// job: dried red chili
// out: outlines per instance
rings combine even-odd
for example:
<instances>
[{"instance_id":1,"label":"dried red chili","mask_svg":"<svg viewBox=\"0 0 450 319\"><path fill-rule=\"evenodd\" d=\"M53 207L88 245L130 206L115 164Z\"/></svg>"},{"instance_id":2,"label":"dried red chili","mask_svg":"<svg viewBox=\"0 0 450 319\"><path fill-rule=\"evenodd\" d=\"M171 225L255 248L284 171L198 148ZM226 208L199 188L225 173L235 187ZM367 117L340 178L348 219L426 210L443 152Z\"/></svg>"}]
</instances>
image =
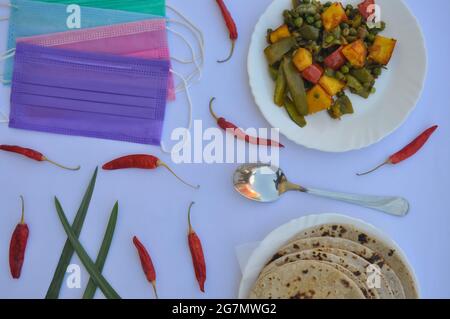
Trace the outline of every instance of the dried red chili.
<instances>
[{"instance_id":1,"label":"dried red chili","mask_svg":"<svg viewBox=\"0 0 450 319\"><path fill-rule=\"evenodd\" d=\"M29 229L27 225L24 220L24 211L25 209L23 196L20 196L22 204L22 215L20 223L16 227L12 235L10 243L9 256L9 262L11 274L14 279L20 278L22 268L24 261L25 254L29 233Z\"/></svg>"},{"instance_id":2,"label":"dried red chili","mask_svg":"<svg viewBox=\"0 0 450 319\"><path fill-rule=\"evenodd\" d=\"M385 165L390 164L396 165L396 164L400 163L416 154L425 144L433 133L435 132L438 127L437 125L429 128L422 133L409 144L403 148L403 149L392 155L383 163L379 165L373 169L365 173L357 174L359 176L367 175L375 171Z\"/></svg>"},{"instance_id":3,"label":"dried red chili","mask_svg":"<svg viewBox=\"0 0 450 319\"><path fill-rule=\"evenodd\" d=\"M167 164L163 162L158 158L152 155L140 154L135 154L121 157L113 160L103 165L103 170L113 170L133 168L144 169L155 169L159 167L164 167L170 172L178 179L185 184L193 188L199 189L199 185L195 186L186 182L177 175Z\"/></svg>"},{"instance_id":4,"label":"dried red chili","mask_svg":"<svg viewBox=\"0 0 450 319\"><path fill-rule=\"evenodd\" d=\"M217 61L218 63L222 63L226 62L230 60L233 54L235 46L235 43L238 37L238 33L236 25L230 13L223 0L216 0L217 3L221 11L221 13L224 19L229 32L230 39L232 44L231 51L229 55L226 59Z\"/></svg>"},{"instance_id":5,"label":"dried red chili","mask_svg":"<svg viewBox=\"0 0 450 319\"><path fill-rule=\"evenodd\" d=\"M134 236L133 239L133 243L135 246L137 250L141 263L142 267L147 279L151 284L153 288L155 295L155 296L158 300L158 296L156 288L156 274L154 266L152 262L152 260L147 250L143 244L142 244L136 236Z\"/></svg>"},{"instance_id":6,"label":"dried red chili","mask_svg":"<svg viewBox=\"0 0 450 319\"><path fill-rule=\"evenodd\" d=\"M14 153L19 154L34 160L42 162L42 161L46 161L61 168L69 170L79 170L81 166L78 166L74 168L70 168L62 165L51 160L50 160L41 153L35 150L18 146L8 145L0 145L0 150L1 150Z\"/></svg>"},{"instance_id":7,"label":"dried red chili","mask_svg":"<svg viewBox=\"0 0 450 319\"><path fill-rule=\"evenodd\" d=\"M209 106L210 112L214 119L216 120L219 127L228 132L231 131L232 134L239 139L246 141L248 143L256 145L261 145L277 147L284 148L284 145L276 141L251 136L247 134L239 128L234 124L228 121L222 117L218 117L214 112L212 107L213 101L214 103L215 97L210 100Z\"/></svg>"},{"instance_id":8,"label":"dried red chili","mask_svg":"<svg viewBox=\"0 0 450 319\"><path fill-rule=\"evenodd\" d=\"M206 267L203 249L202 246L201 241L196 233L193 229L191 223L191 208L194 203L193 201L189 206L188 213L188 241L191 254L196 277L201 291L204 292L204 284L206 280Z\"/></svg>"}]
</instances>

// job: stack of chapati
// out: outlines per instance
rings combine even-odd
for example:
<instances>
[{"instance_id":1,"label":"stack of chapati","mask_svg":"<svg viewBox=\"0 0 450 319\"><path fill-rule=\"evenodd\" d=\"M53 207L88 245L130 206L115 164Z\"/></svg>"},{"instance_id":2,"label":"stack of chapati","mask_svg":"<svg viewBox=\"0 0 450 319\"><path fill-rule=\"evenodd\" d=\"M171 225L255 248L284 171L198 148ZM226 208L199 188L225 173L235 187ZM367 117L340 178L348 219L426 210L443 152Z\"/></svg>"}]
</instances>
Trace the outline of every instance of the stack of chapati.
<instances>
[{"instance_id":1,"label":"stack of chapati","mask_svg":"<svg viewBox=\"0 0 450 319\"><path fill-rule=\"evenodd\" d=\"M402 259L393 248L378 238L374 238L350 225L338 224L326 224L311 228L301 232L275 254L262 270L251 292L249 297L253 299L380 299L409 299L418 298L418 294L413 277Z\"/></svg>"}]
</instances>

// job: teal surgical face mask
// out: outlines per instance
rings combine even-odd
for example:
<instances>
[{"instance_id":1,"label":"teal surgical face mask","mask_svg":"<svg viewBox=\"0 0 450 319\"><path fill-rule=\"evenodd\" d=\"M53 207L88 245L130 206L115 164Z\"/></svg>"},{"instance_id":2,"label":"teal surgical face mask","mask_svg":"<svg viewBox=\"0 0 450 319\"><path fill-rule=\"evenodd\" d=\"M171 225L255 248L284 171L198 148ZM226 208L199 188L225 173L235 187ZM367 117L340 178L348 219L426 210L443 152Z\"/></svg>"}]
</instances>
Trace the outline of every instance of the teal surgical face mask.
<instances>
[{"instance_id":1,"label":"teal surgical face mask","mask_svg":"<svg viewBox=\"0 0 450 319\"><path fill-rule=\"evenodd\" d=\"M140 8L137 3L145 2L152 7L158 3L162 3L165 11L164 1L157 0L143 1L127 1L123 0L119 1L115 0L111 1L91 1L93 5L97 3L111 2L112 3L129 3L128 7L129 11L124 11L108 9L101 9L93 7L84 7L72 4L68 5L66 4L56 3L56 0L52 0L54 3L29 0L11 0L9 4L2 4L10 7L10 17L0 17L4 20L9 19L9 27L7 45L7 50L1 54L0 60L5 60L5 65L1 81L7 85L10 83L13 69L13 57L17 38L62 32L77 29L81 29L140 21L162 17L150 14L135 12L131 11L133 9L137 10ZM192 47L180 33L167 26L168 31L179 37L187 44L191 51L192 55L191 59L181 59L172 57L173 60L181 63L188 64L194 63L196 68L186 79L190 85L192 80L196 78L200 79L201 75L201 69L203 65L203 46L204 48L203 36L200 30L196 27L178 11L174 8L167 6L170 9L182 20L177 20L167 19L168 22L186 27L196 36L200 49L200 56L196 58ZM136 3L131 6L130 3Z\"/></svg>"},{"instance_id":2,"label":"teal surgical face mask","mask_svg":"<svg viewBox=\"0 0 450 319\"><path fill-rule=\"evenodd\" d=\"M53 3L65 4L67 5L72 4L76 4L80 6L89 7L127 11L143 13L161 16L166 16L166 9L165 0L32 0L37 1Z\"/></svg>"}]
</instances>

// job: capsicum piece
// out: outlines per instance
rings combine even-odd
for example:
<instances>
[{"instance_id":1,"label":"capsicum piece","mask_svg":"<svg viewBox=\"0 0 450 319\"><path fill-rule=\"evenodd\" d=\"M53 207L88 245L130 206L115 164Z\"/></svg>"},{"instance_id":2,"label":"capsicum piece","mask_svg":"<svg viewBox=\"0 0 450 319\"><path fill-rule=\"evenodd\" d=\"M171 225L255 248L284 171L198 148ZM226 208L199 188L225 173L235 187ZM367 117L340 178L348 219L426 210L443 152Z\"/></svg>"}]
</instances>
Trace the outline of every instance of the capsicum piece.
<instances>
[{"instance_id":1,"label":"capsicum piece","mask_svg":"<svg viewBox=\"0 0 450 319\"><path fill-rule=\"evenodd\" d=\"M303 78L310 82L314 84L317 84L319 81L324 72L323 68L320 65L316 64L312 64L312 65L305 69L302 73Z\"/></svg>"},{"instance_id":2,"label":"capsicum piece","mask_svg":"<svg viewBox=\"0 0 450 319\"><path fill-rule=\"evenodd\" d=\"M346 62L347 61L345 57L342 53L343 46L341 46L335 51L326 58L325 58L324 62L325 66L334 70L339 70Z\"/></svg>"}]
</instances>

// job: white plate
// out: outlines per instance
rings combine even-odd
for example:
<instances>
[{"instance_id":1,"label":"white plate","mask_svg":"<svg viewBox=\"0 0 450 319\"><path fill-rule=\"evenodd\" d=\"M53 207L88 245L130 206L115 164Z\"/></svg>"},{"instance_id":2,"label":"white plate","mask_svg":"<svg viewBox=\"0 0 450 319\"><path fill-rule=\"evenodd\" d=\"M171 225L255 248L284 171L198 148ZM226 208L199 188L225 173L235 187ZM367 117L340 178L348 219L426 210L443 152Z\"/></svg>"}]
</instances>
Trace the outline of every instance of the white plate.
<instances>
[{"instance_id":1,"label":"white plate","mask_svg":"<svg viewBox=\"0 0 450 319\"><path fill-rule=\"evenodd\" d=\"M381 19L387 23L387 29L381 34L398 40L394 54L388 66L389 70L383 72L382 76L377 81L376 86L377 92L366 100L353 94L348 94L354 104L355 114L344 116L341 121L332 120L326 112L307 117L308 125L302 129L292 122L284 109L276 106L273 101L274 84L268 73L268 66L263 52L266 46L266 33L268 28L275 28L283 23L282 14L283 10L291 8L291 0L274 0L261 17L256 26L252 37L248 57L248 69L250 84L256 103L265 117L272 127L279 128L281 133L291 140L306 147L329 152L343 152L363 148L375 143L390 134L402 124L414 108L421 94L426 74L427 64L426 52L423 35L416 19L402 0L376 0L381 8ZM357 4L361 0L350 0L343 3Z\"/></svg>"},{"instance_id":2,"label":"white plate","mask_svg":"<svg viewBox=\"0 0 450 319\"><path fill-rule=\"evenodd\" d=\"M240 284L238 296L241 300L247 298L253 286L257 279L259 274L267 262L278 250L292 239L296 235L300 232L309 228L320 225L333 223L350 224L363 231L369 235L383 241L398 252L398 255L406 266L408 270L412 275L416 289L420 295L417 278L404 253L398 245L384 233L373 226L361 220L338 214L320 214L318 215L309 215L294 220L279 227L271 232L258 246L253 252L248 261L243 272L243 276Z\"/></svg>"}]
</instances>

